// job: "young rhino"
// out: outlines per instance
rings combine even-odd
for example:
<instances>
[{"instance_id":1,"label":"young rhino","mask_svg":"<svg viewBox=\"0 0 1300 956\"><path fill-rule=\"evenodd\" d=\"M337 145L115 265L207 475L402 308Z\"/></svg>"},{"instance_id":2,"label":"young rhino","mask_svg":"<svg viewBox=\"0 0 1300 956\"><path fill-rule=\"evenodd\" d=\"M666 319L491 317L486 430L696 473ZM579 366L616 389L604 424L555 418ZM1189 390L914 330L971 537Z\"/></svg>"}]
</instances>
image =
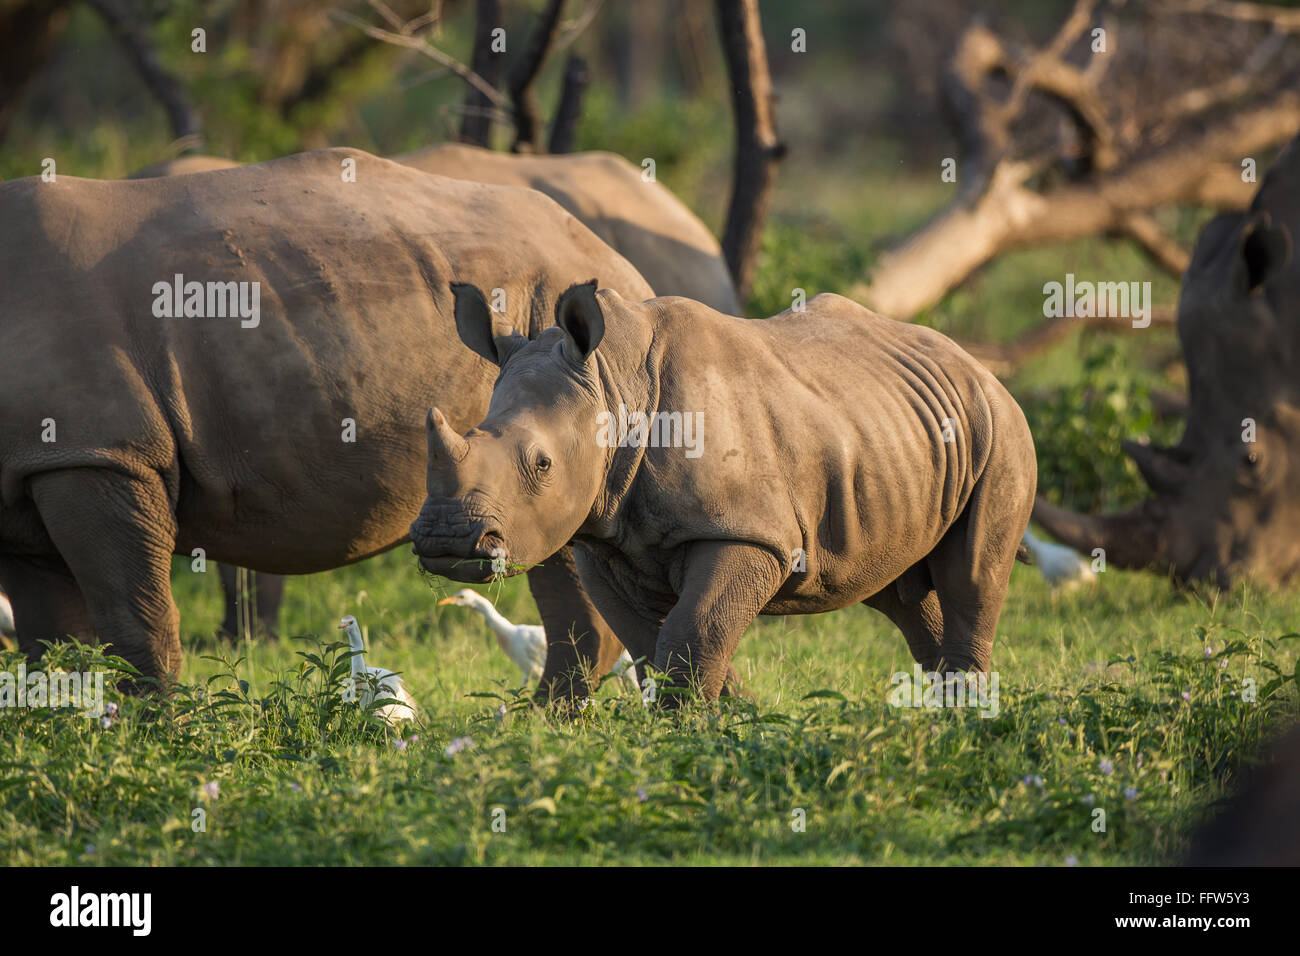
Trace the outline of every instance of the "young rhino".
<instances>
[{"instance_id":1,"label":"young rhino","mask_svg":"<svg viewBox=\"0 0 1300 956\"><path fill-rule=\"evenodd\" d=\"M428 497L410 531L416 552L427 570L472 583L543 559L574 538L582 581L597 607L629 651L711 699L718 697L739 638L756 615L815 614L862 602L885 613L902 631L913 655L927 670L986 670L1013 561L1033 506L1037 470L1032 440L1021 409L994 377L947 338L932 330L886 319L840 296L822 294L797 311L758 321L728 317L691 300L668 296L634 304L591 283L570 287L556 302L556 326L529 342L495 319L478 288L454 284L456 323L464 344L501 367L485 421L461 438L435 408L428 411Z\"/></svg>"}]
</instances>

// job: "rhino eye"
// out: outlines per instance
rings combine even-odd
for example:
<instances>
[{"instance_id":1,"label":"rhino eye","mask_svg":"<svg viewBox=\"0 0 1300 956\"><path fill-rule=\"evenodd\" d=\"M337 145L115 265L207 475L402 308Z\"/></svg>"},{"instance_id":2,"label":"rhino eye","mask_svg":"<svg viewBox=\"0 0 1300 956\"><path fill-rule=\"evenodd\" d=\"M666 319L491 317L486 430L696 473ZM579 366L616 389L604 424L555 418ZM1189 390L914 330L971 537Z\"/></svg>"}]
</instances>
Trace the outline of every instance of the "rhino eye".
<instances>
[{"instance_id":1,"label":"rhino eye","mask_svg":"<svg viewBox=\"0 0 1300 956\"><path fill-rule=\"evenodd\" d=\"M536 464L537 471L542 474L545 474L549 472L552 466L552 462L550 458L544 454L538 456Z\"/></svg>"}]
</instances>

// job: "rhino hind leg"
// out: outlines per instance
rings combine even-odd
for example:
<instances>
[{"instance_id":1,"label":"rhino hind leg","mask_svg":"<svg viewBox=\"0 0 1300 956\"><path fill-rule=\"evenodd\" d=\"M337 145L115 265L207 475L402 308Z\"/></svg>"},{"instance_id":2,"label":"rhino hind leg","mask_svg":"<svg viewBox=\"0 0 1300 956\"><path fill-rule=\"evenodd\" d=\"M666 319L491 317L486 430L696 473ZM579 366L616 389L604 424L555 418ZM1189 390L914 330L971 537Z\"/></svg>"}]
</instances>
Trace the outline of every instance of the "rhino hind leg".
<instances>
[{"instance_id":1,"label":"rhino hind leg","mask_svg":"<svg viewBox=\"0 0 1300 956\"><path fill-rule=\"evenodd\" d=\"M113 645L113 651L134 665L146 677L164 681L179 671L182 656L179 639L179 615L170 590L170 563L177 527L172 508L160 478L138 479L104 469L80 468L43 473L30 480L31 493L52 541L77 581L99 641Z\"/></svg>"},{"instance_id":2,"label":"rhino hind leg","mask_svg":"<svg viewBox=\"0 0 1300 956\"><path fill-rule=\"evenodd\" d=\"M1018 496L1014 487L992 488L999 475L995 472L985 474L977 484L966 509L927 558L942 614L941 671L988 671L998 621L1019 547L1032 507L1032 486Z\"/></svg>"},{"instance_id":3,"label":"rhino hind leg","mask_svg":"<svg viewBox=\"0 0 1300 956\"><path fill-rule=\"evenodd\" d=\"M943 615L937 592L933 588L919 593L901 578L862 603L886 615L904 635L913 658L928 672L936 671L940 663L944 630ZM914 568L924 569L924 565L918 564ZM911 569L904 576L912 574Z\"/></svg>"},{"instance_id":4,"label":"rhino hind leg","mask_svg":"<svg viewBox=\"0 0 1300 956\"><path fill-rule=\"evenodd\" d=\"M57 641L72 637L85 642L93 641L94 633L89 612L79 587L66 563L58 555L0 555L0 590L5 592L13 605L19 648L34 665L45 651L41 641Z\"/></svg>"}]
</instances>

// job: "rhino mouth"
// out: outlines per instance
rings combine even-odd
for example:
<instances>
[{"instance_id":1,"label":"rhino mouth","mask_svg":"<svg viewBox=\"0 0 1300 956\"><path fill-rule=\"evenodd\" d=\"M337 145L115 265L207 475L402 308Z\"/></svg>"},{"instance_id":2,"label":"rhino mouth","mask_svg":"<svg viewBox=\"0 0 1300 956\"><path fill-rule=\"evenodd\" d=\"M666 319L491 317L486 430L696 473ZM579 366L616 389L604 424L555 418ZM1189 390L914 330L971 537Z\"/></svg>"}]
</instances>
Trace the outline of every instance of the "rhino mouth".
<instances>
[{"instance_id":1,"label":"rhino mouth","mask_svg":"<svg viewBox=\"0 0 1300 956\"><path fill-rule=\"evenodd\" d=\"M517 572L510 568L505 540L499 524L492 516L451 509L426 507L410 529L414 552L424 570L464 583L484 583L500 575L510 575Z\"/></svg>"}]
</instances>

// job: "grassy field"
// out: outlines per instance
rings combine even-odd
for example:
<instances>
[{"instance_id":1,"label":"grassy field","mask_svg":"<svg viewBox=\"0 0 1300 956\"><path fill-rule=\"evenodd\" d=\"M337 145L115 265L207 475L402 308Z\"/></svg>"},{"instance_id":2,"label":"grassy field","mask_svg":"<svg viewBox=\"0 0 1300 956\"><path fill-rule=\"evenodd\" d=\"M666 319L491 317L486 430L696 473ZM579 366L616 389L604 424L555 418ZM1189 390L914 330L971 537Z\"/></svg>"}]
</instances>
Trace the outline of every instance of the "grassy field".
<instances>
[{"instance_id":1,"label":"grassy field","mask_svg":"<svg viewBox=\"0 0 1300 956\"><path fill-rule=\"evenodd\" d=\"M1295 717L1300 594L1269 594L1244 586L1217 597L1179 592L1155 576L1108 571L1097 590L1053 600L1036 572L1017 565L995 649L999 713L890 707L891 674L913 667L903 640L886 619L863 607L815 617L763 619L749 630L736 659L750 698L673 714L650 711L612 681L573 719L535 710L514 685L518 674L471 611L443 607L402 548L360 565L289 582L278 642L231 646L212 637L221 614L215 570L197 575L178 559L173 577L187 654L180 691L167 702L121 698L107 723L60 710L0 710L0 864L719 863L983 863L1108 865L1175 861L1199 818L1227 792L1279 724ZM786 88L781 121L792 152L783 165L748 313L764 317L790 306L792 289L849 293L867 277L881 250L951 201L953 187L874 129L835 129L834 151L817 148L824 96L864 96L832 69L822 85ZM1022 366L1007 383L1034 423L1043 489L1078 507L1114 507L1144 494L1134 469L1118 452L1118 438L1147 431L1168 441L1179 423L1152 422L1146 389L1182 387L1161 371L1178 347L1172 331L1154 327L1105 337L1081 332ZM1179 288L1130 245L1100 239L1014 252L989 265L917 320L967 341L1008 341L1043 321L1043 284L1073 271L1082 279L1151 280L1157 305L1173 304ZM730 125L724 96L652 104L630 114L599 84L589 93L580 145L657 159L660 179L717 230L730 183ZM168 155L160 113L151 129L132 129L90 106L75 136L30 119L0 155L0 176L37 174L42 156L58 157L60 174L114 178ZM337 620L354 613L369 632L369 662L401 671L424 713L399 737L339 699ZM220 73L192 78L207 114L210 152L252 162L312 145L261 116ZM423 127L432 108L382 92L327 140L392 154L442 137ZM491 595L511 620L536 623L536 609L518 578ZM1160 224L1189 243L1206 214L1170 208ZM106 665L97 652L63 647L47 663L81 670ZM9 644L0 656L0 671L16 671L20 657ZM96 29L90 10L78 10L80 32ZM1101 347L1114 352L1100 372L1090 366ZM1256 700L1242 700L1245 679L1256 681Z\"/></svg>"},{"instance_id":2,"label":"grassy field","mask_svg":"<svg viewBox=\"0 0 1300 956\"><path fill-rule=\"evenodd\" d=\"M1114 865L1176 859L1196 821L1225 791L1281 718L1294 715L1297 639L1280 640L1293 626L1300 601L1241 589L1209 603L1151 576L1107 571L1098 590L1053 600L1035 571L1017 566L993 659L1000 678L998 713L889 706L890 674L912 669L904 642L884 618L862 607L816 617L761 619L742 642L736 663L752 699L671 714L644 710L631 692L610 681L575 720L537 711L514 691L518 672L488 639L481 619L460 607L440 608L404 548L357 566L289 582L282 627L283 641L230 647L210 636L219 617L217 580L177 562L174 578L188 653L181 692L167 704L122 697L107 724L63 709L8 710L0 715L0 864L730 863ZM303 655L336 662L337 618L353 612L368 630L369 661L402 671L424 713L399 737L340 700L339 685ZM512 620L537 620L522 580L512 578L494 596ZM96 667L96 652L64 647L57 657L68 668ZM1245 677L1257 679L1258 700L1242 700ZM10 650L0 668L15 670L19 656ZM1094 831L1097 809L1105 811L1105 832Z\"/></svg>"}]
</instances>

